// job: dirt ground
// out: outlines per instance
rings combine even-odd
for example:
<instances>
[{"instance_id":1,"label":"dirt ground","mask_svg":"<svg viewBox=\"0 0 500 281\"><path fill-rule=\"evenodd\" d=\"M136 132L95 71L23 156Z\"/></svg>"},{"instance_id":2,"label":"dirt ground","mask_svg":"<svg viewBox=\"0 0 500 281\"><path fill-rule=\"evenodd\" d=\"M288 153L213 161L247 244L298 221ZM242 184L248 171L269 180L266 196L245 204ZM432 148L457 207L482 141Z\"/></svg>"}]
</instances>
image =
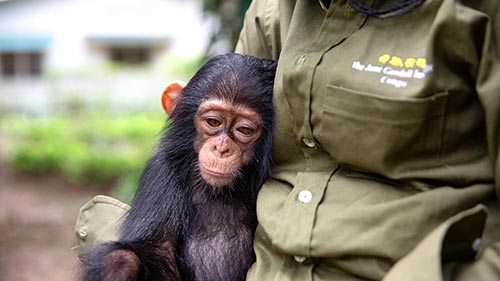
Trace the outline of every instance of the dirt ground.
<instances>
[{"instance_id":1,"label":"dirt ground","mask_svg":"<svg viewBox=\"0 0 500 281\"><path fill-rule=\"evenodd\" d=\"M97 194L107 194L105 190L92 187L73 184L53 176L33 177L14 173L4 164L0 164L0 281L61 281L76 280L75 276L78 266L76 255L71 249L76 242L73 227L79 208L88 200Z\"/></svg>"}]
</instances>

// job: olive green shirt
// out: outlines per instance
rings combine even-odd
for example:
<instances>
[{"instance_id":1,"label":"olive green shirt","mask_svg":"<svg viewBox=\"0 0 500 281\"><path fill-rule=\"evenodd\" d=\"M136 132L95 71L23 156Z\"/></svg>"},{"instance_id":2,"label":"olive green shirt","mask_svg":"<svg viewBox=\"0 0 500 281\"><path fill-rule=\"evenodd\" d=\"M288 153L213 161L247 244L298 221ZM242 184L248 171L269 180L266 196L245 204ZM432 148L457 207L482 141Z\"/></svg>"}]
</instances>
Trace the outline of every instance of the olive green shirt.
<instances>
[{"instance_id":1,"label":"olive green shirt","mask_svg":"<svg viewBox=\"0 0 500 281\"><path fill-rule=\"evenodd\" d=\"M249 8L236 51L279 61L275 87L275 98L278 124L274 147L272 177L259 193L257 208L259 222L254 243L257 260L248 273L248 280L384 280L388 281L437 280L500 280L500 214L498 197L500 174L498 162L500 106L500 9L498 0L426 0L423 5L402 16L378 19L358 13L343 0L334 0L326 13L317 0L255 0ZM95 242L115 239L114 230L102 217L119 218L127 209L100 197L83 209L75 230L82 249ZM374 8L386 7L395 1L368 1L360 1Z\"/></svg>"},{"instance_id":2,"label":"olive green shirt","mask_svg":"<svg viewBox=\"0 0 500 281\"><path fill-rule=\"evenodd\" d=\"M500 97L499 1L426 0L423 5L402 16L379 19L356 12L345 0L334 0L326 12L316 0L279 1L255 0L249 9L236 51L278 61L275 91L278 124L274 148L272 177L259 194L257 208L259 223L255 239L256 262L247 274L250 280L441 280L443 271L450 280L458 280L460 274L469 274L477 267L455 263L474 260L478 251L482 267L491 266L489 270L478 270L484 280L500 280L500 236L498 200L495 191L500 175L498 162ZM375 1L374 9L386 7L391 1ZM360 1L369 6L374 1ZM477 276L467 280L483 280Z\"/></svg>"}]
</instances>

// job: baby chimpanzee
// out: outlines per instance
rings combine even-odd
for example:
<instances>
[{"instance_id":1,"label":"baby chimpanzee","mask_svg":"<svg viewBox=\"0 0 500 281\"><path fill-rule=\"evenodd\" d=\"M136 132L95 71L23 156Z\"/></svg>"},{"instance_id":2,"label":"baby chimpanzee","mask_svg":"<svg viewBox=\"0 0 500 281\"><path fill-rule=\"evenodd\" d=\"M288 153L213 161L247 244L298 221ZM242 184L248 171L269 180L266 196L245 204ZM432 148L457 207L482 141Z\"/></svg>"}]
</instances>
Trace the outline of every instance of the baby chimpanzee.
<instances>
[{"instance_id":1,"label":"baby chimpanzee","mask_svg":"<svg viewBox=\"0 0 500 281\"><path fill-rule=\"evenodd\" d=\"M273 98L272 94L276 63L244 55L228 54L214 57L202 67L185 87L178 83L171 84L165 91L162 99L165 110L171 114L168 129L158 145L157 150L148 163L141 178L140 188L122 227L119 241L100 244L83 257L83 281L118 281L145 280L152 281L181 280L244 280L249 267L255 259L252 247L253 235L257 222L255 208L257 193L269 174L274 122Z\"/></svg>"}]
</instances>

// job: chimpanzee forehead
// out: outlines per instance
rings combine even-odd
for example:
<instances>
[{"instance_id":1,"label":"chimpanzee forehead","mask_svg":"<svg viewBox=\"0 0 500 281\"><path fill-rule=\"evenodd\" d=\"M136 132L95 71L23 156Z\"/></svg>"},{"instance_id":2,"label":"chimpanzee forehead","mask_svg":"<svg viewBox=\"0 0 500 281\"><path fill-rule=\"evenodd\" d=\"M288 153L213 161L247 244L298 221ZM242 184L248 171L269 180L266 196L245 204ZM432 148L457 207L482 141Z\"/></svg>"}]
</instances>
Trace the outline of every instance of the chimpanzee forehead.
<instances>
[{"instance_id":1,"label":"chimpanzee forehead","mask_svg":"<svg viewBox=\"0 0 500 281\"><path fill-rule=\"evenodd\" d=\"M235 104L229 101L222 99L210 99L203 101L200 105L198 110L198 114L202 114L205 112L213 110L219 111L223 111L238 115L246 118L250 118L256 120L261 120L259 114L253 109L244 105L240 104Z\"/></svg>"}]
</instances>

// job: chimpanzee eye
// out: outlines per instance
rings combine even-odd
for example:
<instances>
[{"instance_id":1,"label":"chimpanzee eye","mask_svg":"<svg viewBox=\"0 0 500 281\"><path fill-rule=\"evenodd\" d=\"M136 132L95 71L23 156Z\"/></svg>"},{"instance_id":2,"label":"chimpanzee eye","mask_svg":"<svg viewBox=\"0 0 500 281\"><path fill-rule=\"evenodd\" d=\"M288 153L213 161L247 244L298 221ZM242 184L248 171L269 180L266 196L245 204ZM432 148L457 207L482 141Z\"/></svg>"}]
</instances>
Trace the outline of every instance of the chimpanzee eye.
<instances>
[{"instance_id":1,"label":"chimpanzee eye","mask_svg":"<svg viewBox=\"0 0 500 281\"><path fill-rule=\"evenodd\" d=\"M208 125L212 127L217 127L221 125L221 122L219 120L212 118L206 118L205 120Z\"/></svg>"},{"instance_id":2,"label":"chimpanzee eye","mask_svg":"<svg viewBox=\"0 0 500 281\"><path fill-rule=\"evenodd\" d=\"M252 128L244 127L240 127L236 129L238 130L236 131L238 131L244 135L248 135L246 136L253 134L254 130Z\"/></svg>"}]
</instances>

